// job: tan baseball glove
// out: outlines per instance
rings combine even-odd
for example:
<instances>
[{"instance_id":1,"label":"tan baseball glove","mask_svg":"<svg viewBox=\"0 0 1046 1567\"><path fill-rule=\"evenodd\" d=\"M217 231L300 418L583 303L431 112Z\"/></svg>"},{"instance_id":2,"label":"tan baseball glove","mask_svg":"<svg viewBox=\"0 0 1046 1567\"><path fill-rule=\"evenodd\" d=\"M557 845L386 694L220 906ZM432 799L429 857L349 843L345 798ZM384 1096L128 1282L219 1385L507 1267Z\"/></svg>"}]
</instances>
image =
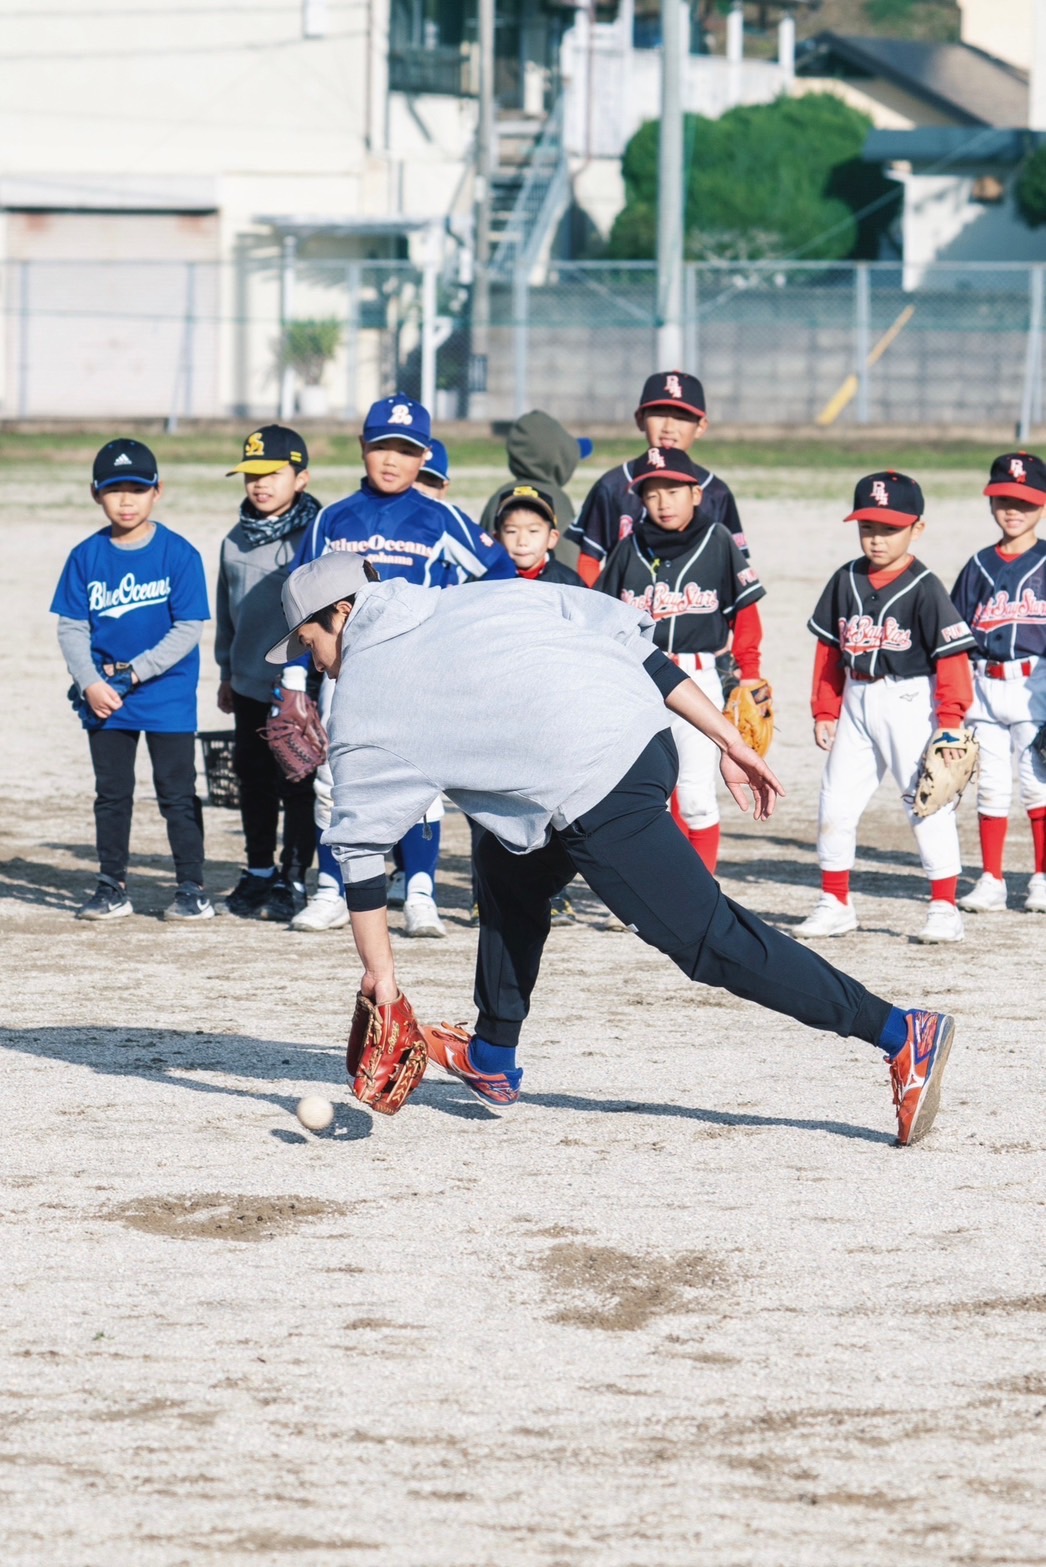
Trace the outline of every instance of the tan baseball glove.
<instances>
[{"instance_id":1,"label":"tan baseball glove","mask_svg":"<svg viewBox=\"0 0 1046 1567\"><path fill-rule=\"evenodd\" d=\"M914 815L925 819L959 797L977 772L979 745L972 732L966 728L955 731L937 729L923 754L913 802ZM943 755L944 751L959 752L958 756L948 762Z\"/></svg>"},{"instance_id":2,"label":"tan baseball glove","mask_svg":"<svg viewBox=\"0 0 1046 1567\"><path fill-rule=\"evenodd\" d=\"M369 1108L381 1114L394 1115L420 1084L428 1062L428 1052L411 1004L401 991L394 1002L379 1005L358 993L347 1046L346 1067L355 1097Z\"/></svg>"},{"instance_id":3,"label":"tan baseball glove","mask_svg":"<svg viewBox=\"0 0 1046 1567\"><path fill-rule=\"evenodd\" d=\"M284 775L292 782L301 782L328 758L328 741L316 704L304 691L289 690L281 686L276 688L273 704L261 733Z\"/></svg>"},{"instance_id":4,"label":"tan baseball glove","mask_svg":"<svg viewBox=\"0 0 1046 1567\"><path fill-rule=\"evenodd\" d=\"M761 756L766 755L772 743L774 735L774 713L772 687L765 681L754 687L738 685L730 693L724 709L725 714L739 731L744 741Z\"/></svg>"}]
</instances>

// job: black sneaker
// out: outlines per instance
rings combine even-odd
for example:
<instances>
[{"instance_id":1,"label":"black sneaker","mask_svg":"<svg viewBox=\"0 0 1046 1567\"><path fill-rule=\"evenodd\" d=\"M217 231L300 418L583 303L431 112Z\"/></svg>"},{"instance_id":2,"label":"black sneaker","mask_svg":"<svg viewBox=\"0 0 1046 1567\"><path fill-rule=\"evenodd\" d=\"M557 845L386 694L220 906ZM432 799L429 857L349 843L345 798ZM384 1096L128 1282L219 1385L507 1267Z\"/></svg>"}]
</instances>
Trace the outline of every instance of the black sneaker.
<instances>
[{"instance_id":1,"label":"black sneaker","mask_svg":"<svg viewBox=\"0 0 1046 1567\"><path fill-rule=\"evenodd\" d=\"M255 875L248 870L244 870L235 889L224 899L229 913L242 917L250 917L258 915L270 894L276 877L274 872L268 876Z\"/></svg>"},{"instance_id":2,"label":"black sneaker","mask_svg":"<svg viewBox=\"0 0 1046 1567\"><path fill-rule=\"evenodd\" d=\"M178 884L174 901L162 914L165 921L178 921L208 919L215 916L215 909L206 894L202 885L189 881Z\"/></svg>"},{"instance_id":3,"label":"black sneaker","mask_svg":"<svg viewBox=\"0 0 1046 1567\"><path fill-rule=\"evenodd\" d=\"M306 905L306 895L304 885L299 882L290 881L281 876L276 876L268 885L268 895L259 912L259 918L270 922L289 923Z\"/></svg>"},{"instance_id":4,"label":"black sneaker","mask_svg":"<svg viewBox=\"0 0 1046 1567\"><path fill-rule=\"evenodd\" d=\"M133 914L133 908L123 884L103 875L99 877L96 889L92 897L77 911L75 918L92 921L101 921L121 918Z\"/></svg>"}]
</instances>

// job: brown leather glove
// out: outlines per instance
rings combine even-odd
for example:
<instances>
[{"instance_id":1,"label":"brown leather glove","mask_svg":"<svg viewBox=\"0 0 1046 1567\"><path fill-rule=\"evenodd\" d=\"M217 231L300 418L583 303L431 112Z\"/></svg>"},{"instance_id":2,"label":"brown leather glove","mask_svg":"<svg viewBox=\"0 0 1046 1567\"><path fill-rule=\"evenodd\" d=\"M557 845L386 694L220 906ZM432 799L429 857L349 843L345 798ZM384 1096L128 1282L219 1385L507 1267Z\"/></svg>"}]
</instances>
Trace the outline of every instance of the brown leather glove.
<instances>
[{"instance_id":1,"label":"brown leather glove","mask_svg":"<svg viewBox=\"0 0 1046 1567\"><path fill-rule=\"evenodd\" d=\"M346 1059L347 1071L355 1097L374 1111L389 1115L395 1114L420 1084L428 1062L427 1049L412 1007L401 991L394 1002L377 1005L359 992L350 1030Z\"/></svg>"},{"instance_id":2,"label":"brown leather glove","mask_svg":"<svg viewBox=\"0 0 1046 1567\"><path fill-rule=\"evenodd\" d=\"M265 725L260 731L282 771L291 782L302 781L327 759L328 740L315 702L303 691L288 690L280 685L274 693L274 702Z\"/></svg>"}]
</instances>

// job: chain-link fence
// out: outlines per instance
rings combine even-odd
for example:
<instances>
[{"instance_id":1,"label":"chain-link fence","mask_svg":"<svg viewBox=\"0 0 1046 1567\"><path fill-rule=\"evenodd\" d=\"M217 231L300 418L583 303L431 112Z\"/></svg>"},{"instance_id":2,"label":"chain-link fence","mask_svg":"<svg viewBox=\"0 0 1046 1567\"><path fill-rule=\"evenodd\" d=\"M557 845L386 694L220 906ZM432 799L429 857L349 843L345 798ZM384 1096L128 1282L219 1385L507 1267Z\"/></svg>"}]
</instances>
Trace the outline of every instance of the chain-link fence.
<instances>
[{"instance_id":1,"label":"chain-link fence","mask_svg":"<svg viewBox=\"0 0 1046 1567\"><path fill-rule=\"evenodd\" d=\"M470 289L410 263L298 258L250 251L230 264L194 262L8 261L0 274L3 291L2 415L9 419L182 418L326 416L355 421L373 399L397 388L429 399L438 422L476 414L477 358L469 327ZM698 264L686 266L683 360L701 375L718 424L893 424L909 428L1011 423L1027 432L1042 416L1044 266L960 264L923 267L911 289L900 264ZM656 272L651 264L553 263L540 281L522 276L491 287L484 416L501 420L538 406L569 422L628 422L645 373L657 366Z\"/></svg>"}]
</instances>

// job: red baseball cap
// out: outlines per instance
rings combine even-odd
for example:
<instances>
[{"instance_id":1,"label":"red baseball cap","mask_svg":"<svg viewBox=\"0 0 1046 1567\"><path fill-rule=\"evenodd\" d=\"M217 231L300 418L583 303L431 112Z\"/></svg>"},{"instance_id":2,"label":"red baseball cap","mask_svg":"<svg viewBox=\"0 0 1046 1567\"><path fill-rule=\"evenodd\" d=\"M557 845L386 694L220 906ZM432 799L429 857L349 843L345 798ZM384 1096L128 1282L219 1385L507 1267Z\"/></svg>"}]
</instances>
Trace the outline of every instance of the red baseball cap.
<instances>
[{"instance_id":1,"label":"red baseball cap","mask_svg":"<svg viewBox=\"0 0 1046 1567\"><path fill-rule=\"evenodd\" d=\"M1038 504L1046 504L1046 463L1036 455L1024 452L1006 453L992 461L989 481L983 493L990 497L997 496L1021 499Z\"/></svg>"},{"instance_id":2,"label":"red baseball cap","mask_svg":"<svg viewBox=\"0 0 1046 1567\"><path fill-rule=\"evenodd\" d=\"M878 522L890 527L901 528L909 527L921 518L926 508L921 488L914 479L894 471L882 471L863 477L855 487L853 509L843 520Z\"/></svg>"},{"instance_id":3,"label":"red baseball cap","mask_svg":"<svg viewBox=\"0 0 1046 1567\"><path fill-rule=\"evenodd\" d=\"M637 416L658 407L672 408L689 413L697 419L705 416L705 396L702 384L698 378L678 370L669 372L659 372L652 375L645 381L640 401L636 411Z\"/></svg>"},{"instance_id":4,"label":"red baseball cap","mask_svg":"<svg viewBox=\"0 0 1046 1567\"><path fill-rule=\"evenodd\" d=\"M645 455L634 463L629 488L639 490L645 482L655 479L668 480L682 484L703 487L710 477L709 472L693 463L686 453L674 448L654 448L649 449Z\"/></svg>"}]
</instances>

